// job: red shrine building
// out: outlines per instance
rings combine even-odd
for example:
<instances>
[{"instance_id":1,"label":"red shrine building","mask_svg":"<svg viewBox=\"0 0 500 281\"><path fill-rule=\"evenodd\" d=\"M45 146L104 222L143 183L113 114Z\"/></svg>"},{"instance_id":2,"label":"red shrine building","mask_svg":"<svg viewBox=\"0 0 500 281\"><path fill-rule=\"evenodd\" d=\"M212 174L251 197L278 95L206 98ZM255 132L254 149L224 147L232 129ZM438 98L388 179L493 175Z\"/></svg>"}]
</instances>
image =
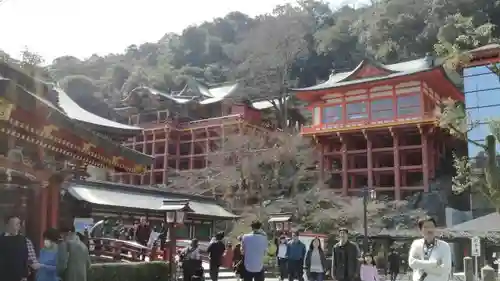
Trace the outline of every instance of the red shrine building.
<instances>
[{"instance_id":1,"label":"red shrine building","mask_svg":"<svg viewBox=\"0 0 500 281\"><path fill-rule=\"evenodd\" d=\"M363 60L353 71L333 73L326 82L306 88L293 89L297 98L308 103L308 108L312 113L312 125L303 127L302 135L314 138L320 151L320 175L331 187L344 195L359 195L363 189L374 190L377 195L396 200L404 199L418 191L428 191L430 182L436 175L440 160L451 138L437 126L437 117L434 112L437 105L445 99L464 100L463 94L450 79L442 65L437 64L432 56L424 58L390 65L385 65L369 60Z\"/></svg>"},{"instance_id":2,"label":"red shrine building","mask_svg":"<svg viewBox=\"0 0 500 281\"><path fill-rule=\"evenodd\" d=\"M142 134L131 138L124 142L124 146L154 157L154 163L144 175L131 172L120 172L112 175L112 181L126 184L139 185L158 185L169 186L177 171L200 169L208 166L210 162L208 155L224 151L224 146L228 136L240 133L256 133L266 131L276 125L271 121L267 121L266 114L272 110L273 105L268 101L261 101L242 103L235 103L233 98L241 93L238 83L232 83L210 86L190 78L182 91L175 93L164 93L148 87L141 87L132 91L122 102L120 107L115 108L115 111L128 121L128 125L143 129Z\"/></svg>"}]
</instances>

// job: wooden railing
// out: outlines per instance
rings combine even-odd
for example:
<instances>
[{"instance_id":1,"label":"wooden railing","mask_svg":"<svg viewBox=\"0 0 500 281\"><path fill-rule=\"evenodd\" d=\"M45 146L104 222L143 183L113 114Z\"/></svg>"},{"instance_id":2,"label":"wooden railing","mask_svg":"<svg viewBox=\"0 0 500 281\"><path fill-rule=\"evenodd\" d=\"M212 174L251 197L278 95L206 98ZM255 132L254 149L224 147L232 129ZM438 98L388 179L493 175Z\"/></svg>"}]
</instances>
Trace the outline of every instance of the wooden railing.
<instances>
[{"instance_id":1,"label":"wooden railing","mask_svg":"<svg viewBox=\"0 0 500 281\"><path fill-rule=\"evenodd\" d=\"M89 249L91 255L102 260L136 262L142 261L167 260L169 259L169 252L168 245L165 249L161 249L159 245L150 248L142 245L134 241L122 240L110 238L90 238L88 243ZM204 261L208 261L209 257L207 252L208 244L207 242L200 242L199 246L203 262ZM187 240L179 240L177 243L177 254L191 243ZM169 245L169 241L165 244Z\"/></svg>"}]
</instances>

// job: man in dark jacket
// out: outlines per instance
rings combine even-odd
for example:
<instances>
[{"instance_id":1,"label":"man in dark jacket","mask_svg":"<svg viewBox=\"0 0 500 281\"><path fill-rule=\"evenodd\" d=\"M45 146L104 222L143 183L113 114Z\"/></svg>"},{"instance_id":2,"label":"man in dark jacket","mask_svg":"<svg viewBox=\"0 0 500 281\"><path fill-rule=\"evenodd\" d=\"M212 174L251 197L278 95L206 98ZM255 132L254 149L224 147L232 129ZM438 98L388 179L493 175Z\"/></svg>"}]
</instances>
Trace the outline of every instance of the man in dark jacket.
<instances>
[{"instance_id":1,"label":"man in dark jacket","mask_svg":"<svg viewBox=\"0 0 500 281\"><path fill-rule=\"evenodd\" d=\"M211 280L213 281L217 281L218 279L219 270L222 263L222 259L225 251L225 246L223 240L224 236L224 232L220 232L215 235L215 241L211 243L210 244L207 249L207 251L210 257L210 261L209 263L210 267L209 271Z\"/></svg>"},{"instance_id":2,"label":"man in dark jacket","mask_svg":"<svg viewBox=\"0 0 500 281\"><path fill-rule=\"evenodd\" d=\"M26 281L29 275L29 268L37 270L40 266L37 260L33 244L28 238L20 234L21 224L20 218L16 216L9 216L5 218L6 229L5 233L0 234L0 280L5 281Z\"/></svg>"},{"instance_id":3,"label":"man in dark jacket","mask_svg":"<svg viewBox=\"0 0 500 281\"><path fill-rule=\"evenodd\" d=\"M151 228L147 221L146 217L141 217L140 220L139 224L136 229L135 232L135 238L138 243L144 246L147 246L151 233Z\"/></svg>"},{"instance_id":4,"label":"man in dark jacket","mask_svg":"<svg viewBox=\"0 0 500 281\"><path fill-rule=\"evenodd\" d=\"M304 260L306 253L306 246L299 239L299 233L300 232L296 231L292 233L292 240L288 244L286 258L288 262L288 269L289 281L292 281L296 279L300 281L304 281L303 274Z\"/></svg>"},{"instance_id":5,"label":"man in dark jacket","mask_svg":"<svg viewBox=\"0 0 500 281\"><path fill-rule=\"evenodd\" d=\"M332 267L331 271L333 279L337 281L352 281L357 280L359 276L360 264L359 257L360 259L360 253L357 244L348 240L348 230L344 228L341 228L338 233L339 242L333 247L332 260Z\"/></svg>"},{"instance_id":6,"label":"man in dark jacket","mask_svg":"<svg viewBox=\"0 0 500 281\"><path fill-rule=\"evenodd\" d=\"M389 272L391 277L391 281L396 281L399 271L401 263L401 259L399 253L394 249L392 249L392 251L389 255L388 259L389 265Z\"/></svg>"}]
</instances>

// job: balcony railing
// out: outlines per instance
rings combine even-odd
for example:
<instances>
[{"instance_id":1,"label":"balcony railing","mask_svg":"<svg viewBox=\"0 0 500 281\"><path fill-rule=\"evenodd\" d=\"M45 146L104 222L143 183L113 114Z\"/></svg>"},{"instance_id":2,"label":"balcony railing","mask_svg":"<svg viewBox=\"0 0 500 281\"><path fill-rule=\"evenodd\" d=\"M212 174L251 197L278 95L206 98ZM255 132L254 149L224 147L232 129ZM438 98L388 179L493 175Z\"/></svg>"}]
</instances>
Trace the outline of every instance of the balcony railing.
<instances>
[{"instance_id":1,"label":"balcony railing","mask_svg":"<svg viewBox=\"0 0 500 281\"><path fill-rule=\"evenodd\" d=\"M398 126L408 124L428 123L432 123L437 121L437 117L431 113L429 113L423 116L397 117L399 118L380 120L370 120L348 121L350 122L345 121L341 122L315 125L303 126L301 132L303 134L310 134L326 132L346 131L382 127Z\"/></svg>"},{"instance_id":2,"label":"balcony railing","mask_svg":"<svg viewBox=\"0 0 500 281\"><path fill-rule=\"evenodd\" d=\"M195 128L211 126L216 125L221 125L228 122L234 121L242 117L242 115L240 114L234 114L230 115L219 117L204 119L192 121L181 123L180 122L179 127L184 128Z\"/></svg>"}]
</instances>

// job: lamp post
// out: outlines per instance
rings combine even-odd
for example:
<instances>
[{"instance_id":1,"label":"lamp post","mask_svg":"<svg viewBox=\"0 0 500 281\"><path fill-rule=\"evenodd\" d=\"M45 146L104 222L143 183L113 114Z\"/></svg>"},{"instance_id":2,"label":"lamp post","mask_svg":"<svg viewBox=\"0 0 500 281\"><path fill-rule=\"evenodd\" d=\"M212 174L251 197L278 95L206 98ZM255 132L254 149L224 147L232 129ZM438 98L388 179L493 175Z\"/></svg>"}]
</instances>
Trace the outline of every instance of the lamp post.
<instances>
[{"instance_id":1,"label":"lamp post","mask_svg":"<svg viewBox=\"0 0 500 281\"><path fill-rule=\"evenodd\" d=\"M189 206L189 201L183 200L170 200L164 201L160 210L165 211L165 219L168 229L168 249L169 247L168 256L169 264L171 280L176 280L176 269L174 257L177 250L177 242L175 230L175 226L184 222L186 212L192 212L192 210Z\"/></svg>"},{"instance_id":2,"label":"lamp post","mask_svg":"<svg viewBox=\"0 0 500 281\"><path fill-rule=\"evenodd\" d=\"M376 194L375 190L364 187L363 190L363 228L364 232L363 243L363 247L364 253L367 253L369 250L368 229L367 216L368 211L367 210L368 199L372 200L376 199Z\"/></svg>"}]
</instances>

